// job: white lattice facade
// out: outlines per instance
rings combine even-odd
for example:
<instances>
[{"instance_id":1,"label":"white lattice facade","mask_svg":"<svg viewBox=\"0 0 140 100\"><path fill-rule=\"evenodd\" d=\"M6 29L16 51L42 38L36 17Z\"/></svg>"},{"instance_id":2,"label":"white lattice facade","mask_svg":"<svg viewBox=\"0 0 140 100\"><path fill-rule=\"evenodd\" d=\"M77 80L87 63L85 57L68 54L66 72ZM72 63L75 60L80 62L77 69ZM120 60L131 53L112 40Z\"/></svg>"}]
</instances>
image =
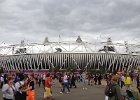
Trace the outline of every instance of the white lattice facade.
<instances>
[{"instance_id":1,"label":"white lattice facade","mask_svg":"<svg viewBox=\"0 0 140 100\"><path fill-rule=\"evenodd\" d=\"M82 69L84 67L91 67L95 69L99 69L100 65L101 66L105 67L106 70L112 70L110 71L117 70L130 69L133 67L139 67L140 65L140 56L138 55L121 54L105 53L44 53L40 54L32 54L14 55L4 56L0 56L0 66L9 71L12 70L34 70L45 69L49 69L50 67L54 67L58 66L61 68L59 69L64 69L68 67L73 67L78 69Z\"/></svg>"}]
</instances>

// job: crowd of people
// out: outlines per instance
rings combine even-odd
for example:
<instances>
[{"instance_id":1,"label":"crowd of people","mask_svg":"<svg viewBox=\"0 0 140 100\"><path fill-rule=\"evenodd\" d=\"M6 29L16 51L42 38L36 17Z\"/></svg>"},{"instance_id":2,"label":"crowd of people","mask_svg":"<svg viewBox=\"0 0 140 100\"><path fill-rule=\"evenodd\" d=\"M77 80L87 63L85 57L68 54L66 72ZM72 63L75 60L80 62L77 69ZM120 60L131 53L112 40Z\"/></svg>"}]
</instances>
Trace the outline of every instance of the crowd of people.
<instances>
[{"instance_id":1,"label":"crowd of people","mask_svg":"<svg viewBox=\"0 0 140 100\"><path fill-rule=\"evenodd\" d=\"M88 84L89 86L96 85L102 85L102 80L106 80L105 93L105 100L140 100L140 74L135 72L131 73L127 73L114 71L114 73L110 73L102 74L98 73L92 74L85 71L84 70L81 74L72 72L67 72L51 73L49 72L41 74L36 74L32 73L30 74L26 74L21 72L13 73L4 73L0 75L0 87L3 94L3 100L35 100L35 91L36 85L39 87L43 86L44 90L44 100L51 100L53 99L52 92L53 94L52 88L53 84L53 80L57 80L59 84L60 88L60 94L71 93L71 88L77 88L78 83L82 84L82 88L83 90L87 90ZM67 92L66 90L67 88Z\"/></svg>"},{"instance_id":2,"label":"crowd of people","mask_svg":"<svg viewBox=\"0 0 140 100\"><path fill-rule=\"evenodd\" d=\"M105 91L105 100L140 100L140 74L137 72L120 72L114 71L114 73L107 74L106 73L105 78L107 82L107 83Z\"/></svg>"},{"instance_id":3,"label":"crowd of people","mask_svg":"<svg viewBox=\"0 0 140 100\"><path fill-rule=\"evenodd\" d=\"M34 90L35 88L34 79L33 75L26 75L22 73L17 73L15 74L2 74L0 78L1 80L1 85L3 96L3 100L34 100L35 93Z\"/></svg>"},{"instance_id":4,"label":"crowd of people","mask_svg":"<svg viewBox=\"0 0 140 100\"><path fill-rule=\"evenodd\" d=\"M87 90L87 84L92 86L93 84L98 85L96 84L101 85L102 75L100 74L94 74L88 73L85 71L84 70L81 74L77 74L73 72L68 72L52 73L47 72L47 73L40 74L36 74L30 73L32 74L26 74L19 71L20 72L14 73L9 73L1 74L0 77L0 87L3 94L3 100L35 100L35 89L37 84L39 88L42 84L44 88L44 100L52 100L52 87L54 78L55 80L57 79L59 83L60 87L60 91L59 91L61 94L68 93L72 92L70 91L72 87L77 88L77 83L82 83L82 86L83 90ZM67 88L67 92L66 91Z\"/></svg>"}]
</instances>

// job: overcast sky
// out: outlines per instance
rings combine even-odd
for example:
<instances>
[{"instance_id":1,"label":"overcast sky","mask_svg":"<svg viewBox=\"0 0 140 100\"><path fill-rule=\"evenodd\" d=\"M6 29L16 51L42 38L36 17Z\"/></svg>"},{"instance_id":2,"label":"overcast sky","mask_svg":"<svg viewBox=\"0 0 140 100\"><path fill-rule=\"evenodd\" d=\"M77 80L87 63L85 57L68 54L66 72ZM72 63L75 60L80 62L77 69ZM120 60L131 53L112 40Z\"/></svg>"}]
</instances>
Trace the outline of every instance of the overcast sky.
<instances>
[{"instance_id":1,"label":"overcast sky","mask_svg":"<svg viewBox=\"0 0 140 100\"><path fill-rule=\"evenodd\" d=\"M89 41L100 40L98 39L103 40L107 38L107 37L111 37L115 41L120 41L127 40L131 42L134 42L139 41L140 37L140 0L0 0L0 42L7 42L5 43L17 42L23 39L35 42L39 42L43 41L46 36L48 37L50 41L57 41L60 34L62 40L67 41L71 39L75 39L79 35L85 40Z\"/></svg>"}]
</instances>

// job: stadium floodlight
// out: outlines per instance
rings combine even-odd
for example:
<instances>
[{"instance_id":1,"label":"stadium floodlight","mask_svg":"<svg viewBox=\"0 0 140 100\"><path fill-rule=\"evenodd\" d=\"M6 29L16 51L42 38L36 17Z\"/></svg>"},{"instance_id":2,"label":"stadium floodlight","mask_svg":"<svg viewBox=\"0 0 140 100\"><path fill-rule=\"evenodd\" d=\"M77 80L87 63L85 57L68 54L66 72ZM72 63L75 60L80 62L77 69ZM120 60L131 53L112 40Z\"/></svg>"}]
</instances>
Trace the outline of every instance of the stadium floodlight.
<instances>
[{"instance_id":1,"label":"stadium floodlight","mask_svg":"<svg viewBox=\"0 0 140 100\"><path fill-rule=\"evenodd\" d=\"M49 42L48 37L45 37L45 39L43 43L44 44L48 43Z\"/></svg>"},{"instance_id":2,"label":"stadium floodlight","mask_svg":"<svg viewBox=\"0 0 140 100\"><path fill-rule=\"evenodd\" d=\"M127 53L129 52L128 41L124 41L125 46L126 50L126 54Z\"/></svg>"},{"instance_id":3,"label":"stadium floodlight","mask_svg":"<svg viewBox=\"0 0 140 100\"><path fill-rule=\"evenodd\" d=\"M79 35L76 41L78 43L82 43L82 40L80 36Z\"/></svg>"},{"instance_id":4,"label":"stadium floodlight","mask_svg":"<svg viewBox=\"0 0 140 100\"><path fill-rule=\"evenodd\" d=\"M25 45L25 41L23 40L21 40L20 46L23 47Z\"/></svg>"},{"instance_id":5,"label":"stadium floodlight","mask_svg":"<svg viewBox=\"0 0 140 100\"><path fill-rule=\"evenodd\" d=\"M110 36L107 40L107 45L112 45L112 40Z\"/></svg>"}]
</instances>

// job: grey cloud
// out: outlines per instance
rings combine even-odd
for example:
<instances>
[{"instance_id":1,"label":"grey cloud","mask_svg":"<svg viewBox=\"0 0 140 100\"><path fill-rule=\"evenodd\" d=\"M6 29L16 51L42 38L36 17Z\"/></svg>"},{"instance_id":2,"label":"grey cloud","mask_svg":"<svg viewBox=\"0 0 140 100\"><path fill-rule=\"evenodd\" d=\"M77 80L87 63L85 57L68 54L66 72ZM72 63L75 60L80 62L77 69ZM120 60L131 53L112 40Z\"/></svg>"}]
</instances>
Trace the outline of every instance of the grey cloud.
<instances>
[{"instance_id":1,"label":"grey cloud","mask_svg":"<svg viewBox=\"0 0 140 100\"><path fill-rule=\"evenodd\" d=\"M113 1L107 0L23 0L25 1L19 0L0 0L0 34L1 40L6 41L14 41L15 39L19 40L23 38L26 38L32 40L40 41L46 36L53 38L57 36L59 36L59 34L63 35L63 37L68 37L78 35L85 36L86 33L91 39L91 41L94 36L106 34L111 37L115 40L123 40L119 37L126 37L128 38L122 38L127 40L135 38L140 38L140 28L139 30L140 24L140 13L139 15L140 7L140 1L138 0L134 0L133 2L130 0L117 0ZM11 38L6 37L7 35L8 33Z\"/></svg>"}]
</instances>

